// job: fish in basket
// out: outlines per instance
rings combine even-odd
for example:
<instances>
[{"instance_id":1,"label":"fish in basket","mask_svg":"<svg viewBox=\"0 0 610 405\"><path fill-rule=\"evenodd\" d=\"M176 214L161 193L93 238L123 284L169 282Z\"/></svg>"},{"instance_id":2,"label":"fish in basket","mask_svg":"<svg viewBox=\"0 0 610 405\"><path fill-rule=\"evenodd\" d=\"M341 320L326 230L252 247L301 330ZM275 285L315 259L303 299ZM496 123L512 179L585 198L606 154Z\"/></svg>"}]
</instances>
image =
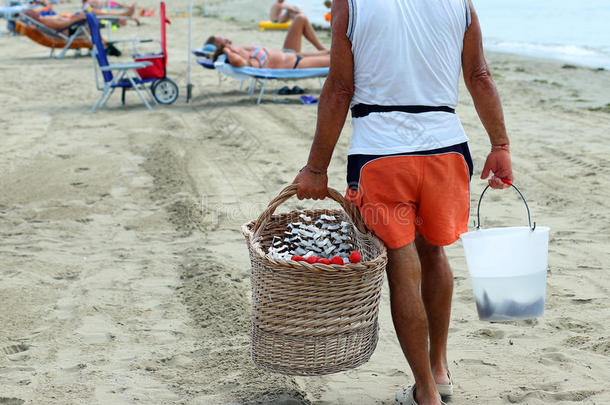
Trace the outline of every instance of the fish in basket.
<instances>
[{"instance_id":1,"label":"fish in basket","mask_svg":"<svg viewBox=\"0 0 610 405\"><path fill-rule=\"evenodd\" d=\"M289 375L320 375L334 373L354 368L368 361L378 342L378 309L387 260L386 250L382 242L366 229L358 210L337 191L329 188L327 195L343 208L294 211L273 215L277 207L296 194L296 184L287 187L272 201L258 219L243 225L242 230L246 238L252 267L251 281L252 285L251 350L252 361L258 366L276 372Z\"/></svg>"}]
</instances>

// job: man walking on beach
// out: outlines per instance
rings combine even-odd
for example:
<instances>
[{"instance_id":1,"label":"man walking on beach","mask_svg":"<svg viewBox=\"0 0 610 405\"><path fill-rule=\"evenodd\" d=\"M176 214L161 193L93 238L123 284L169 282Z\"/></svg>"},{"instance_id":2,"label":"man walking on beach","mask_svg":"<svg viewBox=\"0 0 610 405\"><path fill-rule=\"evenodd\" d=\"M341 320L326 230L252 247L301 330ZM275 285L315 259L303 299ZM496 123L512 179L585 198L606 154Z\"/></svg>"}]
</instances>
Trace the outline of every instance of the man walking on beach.
<instances>
[{"instance_id":1,"label":"man walking on beach","mask_svg":"<svg viewBox=\"0 0 610 405\"><path fill-rule=\"evenodd\" d=\"M483 54L480 25L470 0L334 0L332 11L332 38L330 71L320 99L316 132L307 164L296 177L299 198L324 199L327 193L327 168L350 106L354 131L348 157L348 198L358 206L367 225L388 247L388 275L393 320L398 338L415 380L414 386L396 393L396 402L400 404L438 405L442 403L440 395L452 395L453 387L448 367L447 344L453 286L453 276L442 246L451 245L466 230L469 214L469 181L473 170L466 136L454 109L457 105L459 75L461 70L479 116L491 140L491 149L481 176L484 180L493 171L489 184L494 188L508 187L503 181L513 180L509 147L500 99Z\"/></svg>"}]
</instances>

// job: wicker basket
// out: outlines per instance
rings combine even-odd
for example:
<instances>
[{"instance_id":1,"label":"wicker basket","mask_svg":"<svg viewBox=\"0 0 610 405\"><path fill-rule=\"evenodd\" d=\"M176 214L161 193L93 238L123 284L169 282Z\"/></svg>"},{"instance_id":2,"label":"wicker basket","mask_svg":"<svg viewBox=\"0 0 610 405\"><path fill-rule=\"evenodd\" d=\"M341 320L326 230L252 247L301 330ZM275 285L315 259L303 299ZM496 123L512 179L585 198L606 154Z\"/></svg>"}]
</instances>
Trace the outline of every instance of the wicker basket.
<instances>
[{"instance_id":1,"label":"wicker basket","mask_svg":"<svg viewBox=\"0 0 610 405\"><path fill-rule=\"evenodd\" d=\"M339 192L329 188L328 196L340 204L344 210L305 210L273 215L276 208L296 193L296 186L292 185L284 189L270 204L257 220L244 225L242 230L247 240L252 267L252 329L251 352L253 362L258 366L279 373L291 375L323 375L354 368L368 361L376 346L378 338L378 310L387 257L384 245L366 229L357 208L343 198ZM323 214L334 216L338 222L347 221L353 223L352 243L362 256L362 261L356 264L336 265L315 264L274 259L266 254L274 236L282 235L288 224L299 220L298 214L310 216L313 222Z\"/></svg>"}]
</instances>

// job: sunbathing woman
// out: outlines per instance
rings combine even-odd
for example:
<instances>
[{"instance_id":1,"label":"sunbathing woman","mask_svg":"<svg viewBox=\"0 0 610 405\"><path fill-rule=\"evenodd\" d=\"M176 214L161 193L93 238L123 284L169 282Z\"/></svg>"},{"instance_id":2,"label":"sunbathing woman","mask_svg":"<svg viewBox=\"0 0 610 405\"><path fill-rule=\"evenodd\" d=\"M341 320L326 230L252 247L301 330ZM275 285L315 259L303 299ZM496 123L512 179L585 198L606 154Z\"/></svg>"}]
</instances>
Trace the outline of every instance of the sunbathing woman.
<instances>
[{"instance_id":1,"label":"sunbathing woman","mask_svg":"<svg viewBox=\"0 0 610 405\"><path fill-rule=\"evenodd\" d=\"M326 67L330 66L330 51L322 51L306 53L301 53L289 52L257 46L235 46L229 43L225 43L218 46L214 58L215 61L221 54L225 54L230 64L235 67L242 67L247 66L260 68L281 69L297 69Z\"/></svg>"},{"instance_id":2,"label":"sunbathing woman","mask_svg":"<svg viewBox=\"0 0 610 405\"><path fill-rule=\"evenodd\" d=\"M231 64L238 63L242 66L257 65L250 57L255 54L257 59L260 53L256 54L256 50L260 49L265 56L262 59L258 65L264 64L264 67L280 68L305 67L325 67L329 66L330 60L330 51L322 45L307 18L304 14L299 14L295 20L287 33L283 46L284 51L276 51L268 48L247 46L236 46L228 39L214 35L209 37L205 44L214 44L217 50L214 56L214 61L222 53L226 54ZM318 52L301 53L303 36L318 50ZM292 51L295 53L286 53L285 51ZM306 66L311 64L316 66ZM265 62L268 57L269 61ZM241 60L237 57L241 56Z\"/></svg>"},{"instance_id":3,"label":"sunbathing woman","mask_svg":"<svg viewBox=\"0 0 610 405\"><path fill-rule=\"evenodd\" d=\"M83 0L83 8L76 13L70 16L57 15L41 16L41 10L25 10L24 13L27 16L56 31L60 31L67 30L76 23L86 19L85 12L91 10L96 15L100 16L123 17L131 17L135 10L135 6L119 11L105 11L91 6L87 0Z\"/></svg>"}]
</instances>

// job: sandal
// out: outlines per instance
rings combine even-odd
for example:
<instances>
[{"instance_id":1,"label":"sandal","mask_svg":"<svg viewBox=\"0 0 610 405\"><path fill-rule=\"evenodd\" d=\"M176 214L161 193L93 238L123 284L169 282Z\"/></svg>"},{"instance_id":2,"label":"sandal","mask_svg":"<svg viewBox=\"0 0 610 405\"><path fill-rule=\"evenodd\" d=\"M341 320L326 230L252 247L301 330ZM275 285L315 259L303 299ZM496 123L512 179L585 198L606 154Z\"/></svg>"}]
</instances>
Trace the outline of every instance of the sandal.
<instances>
[{"instance_id":1,"label":"sandal","mask_svg":"<svg viewBox=\"0 0 610 405\"><path fill-rule=\"evenodd\" d=\"M450 381L449 384L436 384L436 388L439 393L442 397L449 396L453 395L453 383L452 378L450 372L447 372L447 376L448 376Z\"/></svg>"},{"instance_id":2,"label":"sandal","mask_svg":"<svg viewBox=\"0 0 610 405\"><path fill-rule=\"evenodd\" d=\"M415 385L399 390L395 393L395 405L419 405L415 400ZM445 403L441 401L441 405L446 405Z\"/></svg>"},{"instance_id":3,"label":"sandal","mask_svg":"<svg viewBox=\"0 0 610 405\"><path fill-rule=\"evenodd\" d=\"M285 86L280 89L279 89L277 93L281 95L285 95L292 94L291 91L291 89L287 86Z\"/></svg>"},{"instance_id":4,"label":"sandal","mask_svg":"<svg viewBox=\"0 0 610 405\"><path fill-rule=\"evenodd\" d=\"M308 105L317 104L319 100L312 96L302 95L300 98L303 103Z\"/></svg>"},{"instance_id":5,"label":"sandal","mask_svg":"<svg viewBox=\"0 0 610 405\"><path fill-rule=\"evenodd\" d=\"M294 86L291 91L291 94L304 94L305 92L306 91L298 86Z\"/></svg>"}]
</instances>

